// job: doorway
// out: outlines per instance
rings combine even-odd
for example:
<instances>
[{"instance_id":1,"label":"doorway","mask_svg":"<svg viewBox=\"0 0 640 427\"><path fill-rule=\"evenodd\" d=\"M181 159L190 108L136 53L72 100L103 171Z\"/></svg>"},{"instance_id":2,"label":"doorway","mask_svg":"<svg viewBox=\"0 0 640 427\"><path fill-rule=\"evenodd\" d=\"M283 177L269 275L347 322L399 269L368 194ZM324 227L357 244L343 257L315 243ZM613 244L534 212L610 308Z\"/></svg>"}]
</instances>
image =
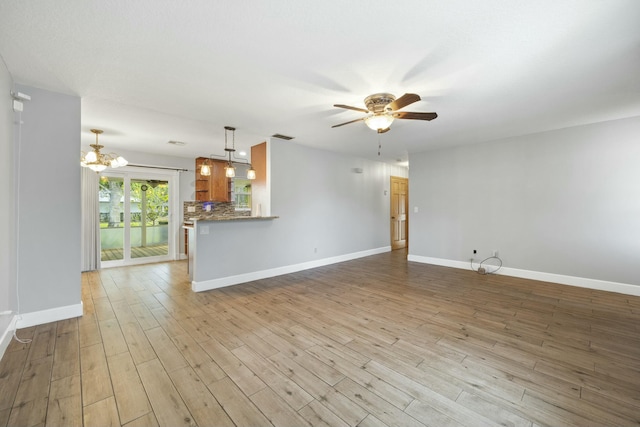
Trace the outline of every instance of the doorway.
<instances>
[{"instance_id":1,"label":"doorway","mask_svg":"<svg viewBox=\"0 0 640 427\"><path fill-rule=\"evenodd\" d=\"M174 260L175 244L173 213L174 209L174 173L157 173L126 171L109 171L101 175L99 180L100 250L101 268Z\"/></svg>"},{"instance_id":2,"label":"doorway","mask_svg":"<svg viewBox=\"0 0 640 427\"><path fill-rule=\"evenodd\" d=\"M391 246L393 251L394 250L408 247L408 218L407 214L408 210L408 178L404 178L391 176L391 210L390 215L391 227Z\"/></svg>"}]
</instances>

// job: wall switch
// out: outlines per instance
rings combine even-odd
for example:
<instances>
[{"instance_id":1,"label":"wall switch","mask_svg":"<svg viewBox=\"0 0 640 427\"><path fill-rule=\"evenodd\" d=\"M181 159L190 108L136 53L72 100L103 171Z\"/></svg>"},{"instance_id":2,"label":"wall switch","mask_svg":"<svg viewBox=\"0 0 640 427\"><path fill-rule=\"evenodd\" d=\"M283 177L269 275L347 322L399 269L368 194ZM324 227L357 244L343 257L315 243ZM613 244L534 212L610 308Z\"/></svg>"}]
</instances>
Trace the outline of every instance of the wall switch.
<instances>
[{"instance_id":1,"label":"wall switch","mask_svg":"<svg viewBox=\"0 0 640 427\"><path fill-rule=\"evenodd\" d=\"M200 227L200 234L203 235L208 235L209 233L209 227L208 225L204 225Z\"/></svg>"},{"instance_id":2,"label":"wall switch","mask_svg":"<svg viewBox=\"0 0 640 427\"><path fill-rule=\"evenodd\" d=\"M414 213L418 213L419 209L416 205L414 208Z\"/></svg>"},{"instance_id":3,"label":"wall switch","mask_svg":"<svg viewBox=\"0 0 640 427\"><path fill-rule=\"evenodd\" d=\"M196 211L196 210L195 206L188 206L187 208L187 212L188 212L192 213Z\"/></svg>"}]
</instances>

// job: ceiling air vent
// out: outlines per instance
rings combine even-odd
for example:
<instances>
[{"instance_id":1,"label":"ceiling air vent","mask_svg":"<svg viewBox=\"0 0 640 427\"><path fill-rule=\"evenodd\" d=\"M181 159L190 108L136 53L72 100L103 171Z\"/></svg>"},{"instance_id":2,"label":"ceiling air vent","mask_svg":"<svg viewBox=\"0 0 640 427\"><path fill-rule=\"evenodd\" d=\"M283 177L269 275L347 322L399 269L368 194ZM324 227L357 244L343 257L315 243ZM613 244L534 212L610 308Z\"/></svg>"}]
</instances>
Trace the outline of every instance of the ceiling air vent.
<instances>
[{"instance_id":1,"label":"ceiling air vent","mask_svg":"<svg viewBox=\"0 0 640 427\"><path fill-rule=\"evenodd\" d=\"M293 137L284 135L276 133L277 134L272 135L272 137L281 139L286 140L291 140L295 138Z\"/></svg>"},{"instance_id":2,"label":"ceiling air vent","mask_svg":"<svg viewBox=\"0 0 640 427\"><path fill-rule=\"evenodd\" d=\"M171 140L167 142L169 144L177 146L185 146L186 144L186 142Z\"/></svg>"}]
</instances>

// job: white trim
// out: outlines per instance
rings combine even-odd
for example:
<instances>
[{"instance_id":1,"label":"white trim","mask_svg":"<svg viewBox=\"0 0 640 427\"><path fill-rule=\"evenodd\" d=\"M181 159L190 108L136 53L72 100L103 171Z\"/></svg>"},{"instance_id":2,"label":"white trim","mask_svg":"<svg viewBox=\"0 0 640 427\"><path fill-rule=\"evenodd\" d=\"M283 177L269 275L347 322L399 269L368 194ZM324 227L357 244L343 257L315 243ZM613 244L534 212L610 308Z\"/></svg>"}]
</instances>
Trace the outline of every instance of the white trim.
<instances>
[{"instance_id":1,"label":"white trim","mask_svg":"<svg viewBox=\"0 0 640 427\"><path fill-rule=\"evenodd\" d=\"M25 313L16 315L17 320L15 325L18 329L52 322L83 316L83 303L81 302L77 304L60 307L28 313Z\"/></svg>"},{"instance_id":2,"label":"white trim","mask_svg":"<svg viewBox=\"0 0 640 427\"><path fill-rule=\"evenodd\" d=\"M502 267L496 274L528 279L554 283L604 291L613 292L629 295L640 296L640 286L636 285L572 276L512 268ZM413 255L409 254L407 259L410 261L470 270L470 263L468 262Z\"/></svg>"},{"instance_id":3,"label":"white trim","mask_svg":"<svg viewBox=\"0 0 640 427\"><path fill-rule=\"evenodd\" d=\"M226 277L198 282L192 281L192 291L199 292L244 283L252 281L291 273L346 261L391 251L391 246L388 246L379 248L363 251L322 259L291 265Z\"/></svg>"},{"instance_id":4,"label":"white trim","mask_svg":"<svg viewBox=\"0 0 640 427\"><path fill-rule=\"evenodd\" d=\"M16 316L13 316L6 330L2 333L2 337L0 339L0 359L2 358L11 341L13 337L13 334L16 328Z\"/></svg>"}]
</instances>

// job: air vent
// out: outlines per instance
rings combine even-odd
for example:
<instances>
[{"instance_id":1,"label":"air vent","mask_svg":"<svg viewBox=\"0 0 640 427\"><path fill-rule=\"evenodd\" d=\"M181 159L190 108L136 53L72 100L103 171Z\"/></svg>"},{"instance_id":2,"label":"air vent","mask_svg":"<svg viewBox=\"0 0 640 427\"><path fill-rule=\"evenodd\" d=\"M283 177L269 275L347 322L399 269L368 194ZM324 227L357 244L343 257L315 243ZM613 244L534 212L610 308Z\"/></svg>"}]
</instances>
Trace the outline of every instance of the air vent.
<instances>
[{"instance_id":1,"label":"air vent","mask_svg":"<svg viewBox=\"0 0 640 427\"><path fill-rule=\"evenodd\" d=\"M167 142L169 144L177 146L185 146L186 144L186 142L171 140Z\"/></svg>"},{"instance_id":2,"label":"air vent","mask_svg":"<svg viewBox=\"0 0 640 427\"><path fill-rule=\"evenodd\" d=\"M281 139L286 140L291 140L295 138L293 137L284 135L275 133L277 134L272 135L272 137Z\"/></svg>"}]
</instances>

